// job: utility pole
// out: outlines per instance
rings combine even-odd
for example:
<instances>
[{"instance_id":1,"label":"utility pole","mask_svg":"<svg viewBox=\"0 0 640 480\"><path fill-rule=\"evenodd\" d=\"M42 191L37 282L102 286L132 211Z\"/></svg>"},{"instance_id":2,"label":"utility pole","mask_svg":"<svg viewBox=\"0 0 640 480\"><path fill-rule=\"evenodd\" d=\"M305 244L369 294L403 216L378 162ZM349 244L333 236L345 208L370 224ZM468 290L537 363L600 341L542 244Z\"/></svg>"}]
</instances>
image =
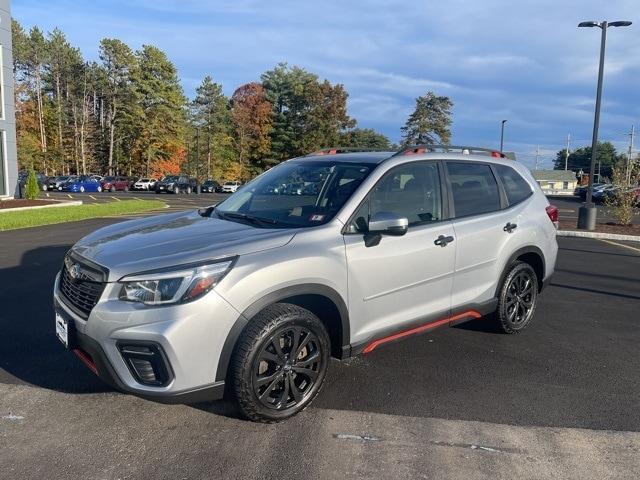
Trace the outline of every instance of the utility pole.
<instances>
[{"instance_id":1,"label":"utility pole","mask_svg":"<svg viewBox=\"0 0 640 480\"><path fill-rule=\"evenodd\" d=\"M570 134L568 134L567 137L567 144L565 152L565 166L564 170L567 171L568 169L568 160L570 153Z\"/></svg>"},{"instance_id":2,"label":"utility pole","mask_svg":"<svg viewBox=\"0 0 640 480\"><path fill-rule=\"evenodd\" d=\"M535 171L539 169L539 145L537 145L536 150Z\"/></svg>"},{"instance_id":3,"label":"utility pole","mask_svg":"<svg viewBox=\"0 0 640 480\"><path fill-rule=\"evenodd\" d=\"M630 185L631 181L632 164L633 146L634 144L635 126L632 124L631 131L629 134L630 138L630 141L628 155L626 173L626 181L627 185Z\"/></svg>"}]
</instances>

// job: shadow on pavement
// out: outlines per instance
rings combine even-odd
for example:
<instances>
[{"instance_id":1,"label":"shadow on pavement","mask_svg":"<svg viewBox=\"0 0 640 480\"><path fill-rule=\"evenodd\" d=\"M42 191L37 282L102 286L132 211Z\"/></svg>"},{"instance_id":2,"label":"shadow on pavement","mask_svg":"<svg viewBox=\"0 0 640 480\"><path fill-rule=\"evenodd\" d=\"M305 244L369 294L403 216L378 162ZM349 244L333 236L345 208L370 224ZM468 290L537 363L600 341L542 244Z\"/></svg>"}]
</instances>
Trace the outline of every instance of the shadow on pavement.
<instances>
[{"instance_id":1,"label":"shadow on pavement","mask_svg":"<svg viewBox=\"0 0 640 480\"><path fill-rule=\"evenodd\" d=\"M0 269L0 306L0 327L2 331L0 338L0 382L9 383L25 383L59 391L73 393L103 392L111 390L82 364L75 355L65 349L55 336L52 297L53 284L64 255L71 245L41 247L25 251L18 266Z\"/></svg>"}]
</instances>

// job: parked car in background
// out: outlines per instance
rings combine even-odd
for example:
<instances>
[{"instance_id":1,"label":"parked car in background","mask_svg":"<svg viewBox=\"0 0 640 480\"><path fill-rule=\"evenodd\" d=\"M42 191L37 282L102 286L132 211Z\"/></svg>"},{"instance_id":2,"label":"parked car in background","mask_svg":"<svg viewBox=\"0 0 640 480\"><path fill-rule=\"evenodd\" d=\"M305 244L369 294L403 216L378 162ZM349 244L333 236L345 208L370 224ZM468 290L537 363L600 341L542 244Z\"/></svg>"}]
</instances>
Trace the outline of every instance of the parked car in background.
<instances>
[{"instance_id":1,"label":"parked car in background","mask_svg":"<svg viewBox=\"0 0 640 480\"><path fill-rule=\"evenodd\" d=\"M39 189L44 191L48 190L48 183L49 177L41 173L36 173L36 177ZM25 188L28 177L28 171L21 171L18 175L18 181L21 187L21 188Z\"/></svg>"},{"instance_id":2,"label":"parked car in background","mask_svg":"<svg viewBox=\"0 0 640 480\"><path fill-rule=\"evenodd\" d=\"M135 182L132 187L132 190L153 190L157 181L155 178L141 178Z\"/></svg>"},{"instance_id":3,"label":"parked car in background","mask_svg":"<svg viewBox=\"0 0 640 480\"><path fill-rule=\"evenodd\" d=\"M592 200L597 203L603 202L607 197L613 195L619 187L613 185L607 184L606 185L602 185L596 188L594 187L593 195L592 196Z\"/></svg>"},{"instance_id":4,"label":"parked car in background","mask_svg":"<svg viewBox=\"0 0 640 480\"><path fill-rule=\"evenodd\" d=\"M64 183L74 176L68 175L59 175L61 176L50 177L47 181L47 190L61 190L62 186L63 182Z\"/></svg>"},{"instance_id":5,"label":"parked car in background","mask_svg":"<svg viewBox=\"0 0 640 480\"><path fill-rule=\"evenodd\" d=\"M213 180L206 180L202 185L201 190L204 194L204 192L211 193L220 192L221 190L221 186L217 181Z\"/></svg>"},{"instance_id":6,"label":"parked car in background","mask_svg":"<svg viewBox=\"0 0 640 480\"><path fill-rule=\"evenodd\" d=\"M575 194L579 196L583 201L586 200L586 197L588 189L588 185L582 185L578 187L577 187L575 191ZM594 192L598 190L607 186L607 184L603 183L595 183L593 184Z\"/></svg>"},{"instance_id":7,"label":"parked car in background","mask_svg":"<svg viewBox=\"0 0 640 480\"><path fill-rule=\"evenodd\" d=\"M228 181L223 184L221 190L222 193L235 193L242 184L240 182L234 181Z\"/></svg>"},{"instance_id":8,"label":"parked car in background","mask_svg":"<svg viewBox=\"0 0 640 480\"><path fill-rule=\"evenodd\" d=\"M101 186L102 190L111 192L120 191L129 191L131 187L132 182L129 177L119 176L107 176L102 179Z\"/></svg>"},{"instance_id":9,"label":"parked car in background","mask_svg":"<svg viewBox=\"0 0 640 480\"><path fill-rule=\"evenodd\" d=\"M62 184L61 187L62 191L75 192L101 192L102 188L100 182L94 178L90 176L83 175L78 177L72 177Z\"/></svg>"},{"instance_id":10,"label":"parked car in background","mask_svg":"<svg viewBox=\"0 0 640 480\"><path fill-rule=\"evenodd\" d=\"M190 178L185 175L170 175L163 178L163 179L156 183L155 190L156 193L175 193L173 194L184 193L189 194L196 190L197 182L196 178Z\"/></svg>"}]
</instances>

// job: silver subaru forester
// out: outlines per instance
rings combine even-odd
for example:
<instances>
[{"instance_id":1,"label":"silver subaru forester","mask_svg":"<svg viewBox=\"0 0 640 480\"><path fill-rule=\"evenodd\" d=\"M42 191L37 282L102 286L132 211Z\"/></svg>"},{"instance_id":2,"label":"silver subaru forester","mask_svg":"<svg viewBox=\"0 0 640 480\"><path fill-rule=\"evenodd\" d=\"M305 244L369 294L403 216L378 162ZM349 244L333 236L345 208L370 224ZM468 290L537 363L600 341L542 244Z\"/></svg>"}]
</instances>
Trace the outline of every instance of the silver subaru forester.
<instances>
[{"instance_id":1,"label":"silver subaru forester","mask_svg":"<svg viewBox=\"0 0 640 480\"><path fill-rule=\"evenodd\" d=\"M68 251L53 287L57 337L97 374L116 389L157 400L184 402L221 398L225 392L236 400L242 413L254 421L272 422L287 418L306 408L321 387L331 357L342 359L369 353L390 342L434 328L489 316L504 333L520 333L532 320L540 291L554 270L557 252L556 233L558 215L525 167L499 153L466 147L421 146L396 152L359 152L331 149L289 160L263 173L215 207L116 223L84 237Z\"/></svg>"}]
</instances>

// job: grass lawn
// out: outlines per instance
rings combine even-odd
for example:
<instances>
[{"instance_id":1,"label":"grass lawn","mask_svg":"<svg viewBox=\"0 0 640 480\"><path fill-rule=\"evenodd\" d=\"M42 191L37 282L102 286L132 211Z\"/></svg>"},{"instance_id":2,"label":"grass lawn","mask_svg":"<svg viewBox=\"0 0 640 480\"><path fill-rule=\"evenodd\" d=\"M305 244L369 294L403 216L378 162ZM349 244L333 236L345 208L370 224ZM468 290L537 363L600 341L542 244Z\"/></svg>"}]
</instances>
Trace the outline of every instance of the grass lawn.
<instances>
[{"instance_id":1,"label":"grass lawn","mask_svg":"<svg viewBox=\"0 0 640 480\"><path fill-rule=\"evenodd\" d=\"M0 213L0 231L51 224L61 223L81 220L91 218L122 215L149 211L163 208L165 203L158 200L124 200L106 203L75 206L24 210Z\"/></svg>"}]
</instances>

